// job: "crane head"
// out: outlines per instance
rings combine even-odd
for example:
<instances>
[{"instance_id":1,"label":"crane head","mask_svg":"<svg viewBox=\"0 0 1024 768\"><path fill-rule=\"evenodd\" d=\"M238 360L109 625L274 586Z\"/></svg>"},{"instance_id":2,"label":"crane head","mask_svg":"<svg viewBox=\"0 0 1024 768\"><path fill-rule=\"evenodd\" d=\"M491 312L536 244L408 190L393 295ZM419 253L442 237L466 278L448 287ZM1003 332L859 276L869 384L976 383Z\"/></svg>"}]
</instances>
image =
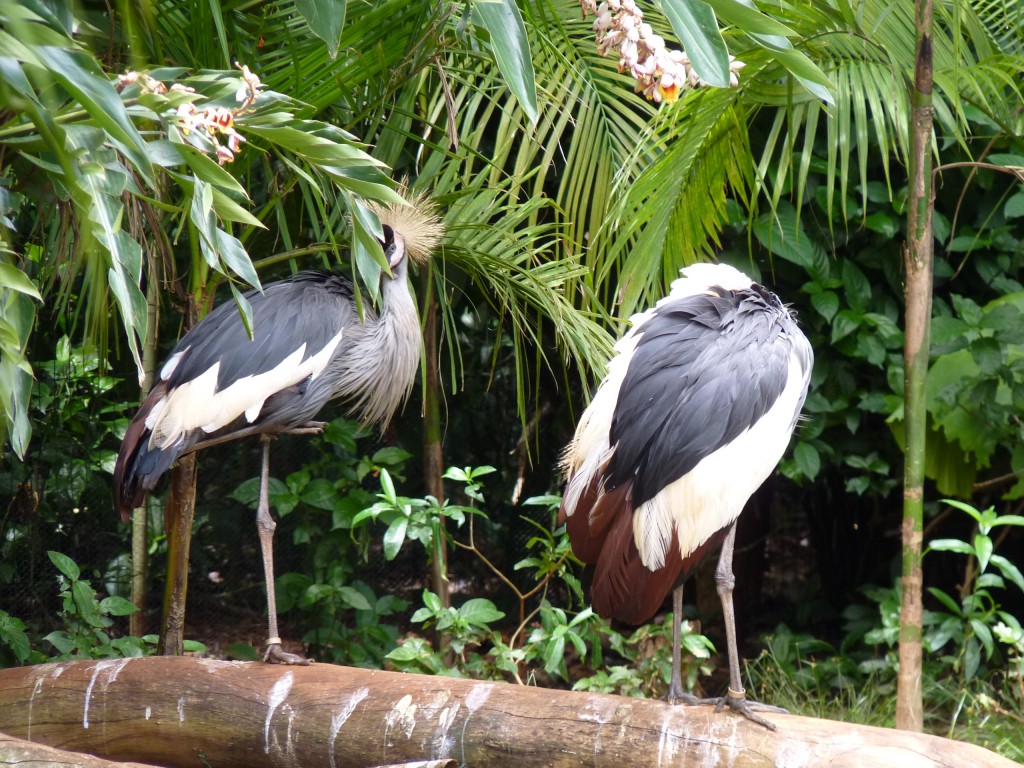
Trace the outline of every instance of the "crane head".
<instances>
[{"instance_id":1,"label":"crane head","mask_svg":"<svg viewBox=\"0 0 1024 768\"><path fill-rule=\"evenodd\" d=\"M432 252L437 248L444 234L443 223L434 203L425 193L410 194L402 187L399 191L407 199L407 204L392 203L386 206L372 202L367 205L380 219L384 233L383 247L390 267L394 270L407 255L414 263L423 264L428 261Z\"/></svg>"}]
</instances>

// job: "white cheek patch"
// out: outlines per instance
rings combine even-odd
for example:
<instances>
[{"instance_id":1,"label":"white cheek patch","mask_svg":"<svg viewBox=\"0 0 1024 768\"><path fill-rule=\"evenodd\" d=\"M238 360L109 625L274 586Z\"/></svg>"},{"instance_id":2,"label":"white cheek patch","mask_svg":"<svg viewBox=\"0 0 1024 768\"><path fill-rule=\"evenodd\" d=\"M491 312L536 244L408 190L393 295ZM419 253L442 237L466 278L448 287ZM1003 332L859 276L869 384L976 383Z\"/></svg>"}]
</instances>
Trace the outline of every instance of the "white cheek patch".
<instances>
[{"instance_id":1,"label":"white cheek patch","mask_svg":"<svg viewBox=\"0 0 1024 768\"><path fill-rule=\"evenodd\" d=\"M242 377L221 390L217 391L217 380L220 364L216 363L198 377L174 389L154 407L146 421L146 426L151 430L150 445L161 450L182 438L186 433L199 429L210 435L243 415L250 424L256 421L268 397L308 378L315 378L326 368L342 338L341 330L318 353L302 361L306 348L305 342L272 369L259 374Z\"/></svg>"}]
</instances>

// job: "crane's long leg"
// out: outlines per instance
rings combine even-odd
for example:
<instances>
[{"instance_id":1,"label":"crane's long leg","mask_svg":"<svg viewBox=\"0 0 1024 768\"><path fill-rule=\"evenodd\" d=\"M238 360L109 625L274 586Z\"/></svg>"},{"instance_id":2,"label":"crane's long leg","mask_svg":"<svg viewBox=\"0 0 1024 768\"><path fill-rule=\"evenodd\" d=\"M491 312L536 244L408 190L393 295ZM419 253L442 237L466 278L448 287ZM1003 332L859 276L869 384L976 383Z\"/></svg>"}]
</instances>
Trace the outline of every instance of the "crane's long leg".
<instances>
[{"instance_id":1,"label":"crane's long leg","mask_svg":"<svg viewBox=\"0 0 1024 768\"><path fill-rule=\"evenodd\" d=\"M223 443L258 434L264 436L268 434L262 425L253 425L229 433L198 442L178 457L180 458ZM325 422L309 421L301 425L283 430L273 434L319 434L323 432Z\"/></svg>"},{"instance_id":2,"label":"crane's long leg","mask_svg":"<svg viewBox=\"0 0 1024 768\"><path fill-rule=\"evenodd\" d=\"M729 665L730 683L727 695L718 701L718 709L727 706L741 715L774 731L777 727L758 715L755 711L763 711L785 713L785 709L748 700L742 684L736 638L736 627L732 596L735 583L732 564L736 532L736 523L734 520L723 543L715 577L718 592L722 604L726 635Z\"/></svg>"},{"instance_id":3,"label":"crane's long leg","mask_svg":"<svg viewBox=\"0 0 1024 768\"><path fill-rule=\"evenodd\" d=\"M681 584L673 590L673 632L671 680L667 700L671 704L683 703L690 705L695 705L702 702L699 698L684 691L681 679L681 629L683 598L683 585Z\"/></svg>"},{"instance_id":4,"label":"crane's long leg","mask_svg":"<svg viewBox=\"0 0 1024 768\"><path fill-rule=\"evenodd\" d=\"M271 436L261 434L262 453L259 497L256 520L262 552L267 598L269 633L264 661L274 663L297 665L308 665L310 661L301 656L284 651L278 633L273 555L273 536L277 525L270 514L269 501L269 457Z\"/></svg>"}]
</instances>

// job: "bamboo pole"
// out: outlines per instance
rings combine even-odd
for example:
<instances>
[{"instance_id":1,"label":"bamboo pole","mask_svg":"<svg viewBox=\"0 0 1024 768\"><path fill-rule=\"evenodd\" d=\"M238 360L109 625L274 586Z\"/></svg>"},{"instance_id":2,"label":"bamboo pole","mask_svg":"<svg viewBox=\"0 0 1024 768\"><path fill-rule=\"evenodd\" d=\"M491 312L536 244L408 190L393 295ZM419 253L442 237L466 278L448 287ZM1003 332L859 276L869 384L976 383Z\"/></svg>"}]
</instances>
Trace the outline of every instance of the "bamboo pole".
<instances>
[{"instance_id":1,"label":"bamboo pole","mask_svg":"<svg viewBox=\"0 0 1024 768\"><path fill-rule=\"evenodd\" d=\"M917 35L915 74L911 94L908 217L908 239L904 257L906 271L905 300L906 307L904 356L905 376L905 431L904 488L902 534L902 582L896 722L898 728L920 731L923 727L922 666L923 577L922 568L923 516L927 421L925 386L929 362L929 345L933 273L933 190L931 180L931 156L933 65L931 36L932 24L932 0L917 0L915 7Z\"/></svg>"}]
</instances>

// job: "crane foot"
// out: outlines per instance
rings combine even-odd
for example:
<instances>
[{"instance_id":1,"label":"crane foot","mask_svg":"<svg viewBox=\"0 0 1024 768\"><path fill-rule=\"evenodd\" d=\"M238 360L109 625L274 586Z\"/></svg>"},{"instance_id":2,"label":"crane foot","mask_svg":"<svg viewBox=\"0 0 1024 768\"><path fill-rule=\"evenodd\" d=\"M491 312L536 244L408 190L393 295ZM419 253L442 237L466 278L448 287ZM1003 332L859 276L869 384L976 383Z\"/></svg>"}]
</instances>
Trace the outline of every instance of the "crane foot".
<instances>
[{"instance_id":1,"label":"crane foot","mask_svg":"<svg viewBox=\"0 0 1024 768\"><path fill-rule=\"evenodd\" d=\"M700 698L682 691L681 686L676 690L670 685L669 695L665 698L669 704L676 705L680 704L692 706L701 705L714 705L717 713L726 707L746 718L772 731L776 730L776 725L761 717L757 712L765 712L787 714L787 709L754 701L746 698L745 693L736 695L730 690L726 696L706 698Z\"/></svg>"},{"instance_id":2,"label":"crane foot","mask_svg":"<svg viewBox=\"0 0 1024 768\"><path fill-rule=\"evenodd\" d=\"M263 662L289 665L308 666L314 662L300 655L284 651L280 643L271 643L267 645L265 654L263 658Z\"/></svg>"},{"instance_id":3,"label":"crane foot","mask_svg":"<svg viewBox=\"0 0 1024 768\"><path fill-rule=\"evenodd\" d=\"M682 704L692 706L709 703L713 700L705 700L686 692L682 690L682 685L678 681L673 680L670 685L666 700L669 704L674 705Z\"/></svg>"},{"instance_id":4,"label":"crane foot","mask_svg":"<svg viewBox=\"0 0 1024 768\"><path fill-rule=\"evenodd\" d=\"M717 699L716 704L716 711L721 711L724 707L728 707L733 711L751 721L763 726L769 730L773 731L777 730L777 726L759 715L758 712L765 712L786 714L787 710L783 708L750 700L744 693L737 694L730 689L726 695Z\"/></svg>"}]
</instances>

